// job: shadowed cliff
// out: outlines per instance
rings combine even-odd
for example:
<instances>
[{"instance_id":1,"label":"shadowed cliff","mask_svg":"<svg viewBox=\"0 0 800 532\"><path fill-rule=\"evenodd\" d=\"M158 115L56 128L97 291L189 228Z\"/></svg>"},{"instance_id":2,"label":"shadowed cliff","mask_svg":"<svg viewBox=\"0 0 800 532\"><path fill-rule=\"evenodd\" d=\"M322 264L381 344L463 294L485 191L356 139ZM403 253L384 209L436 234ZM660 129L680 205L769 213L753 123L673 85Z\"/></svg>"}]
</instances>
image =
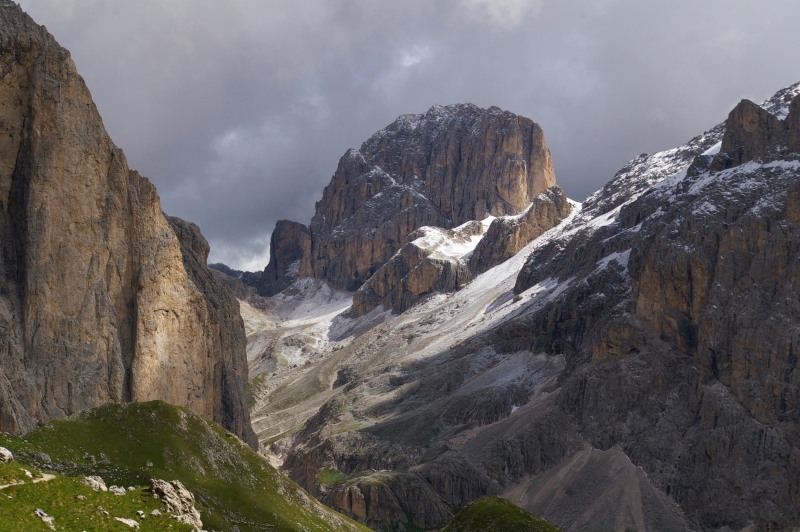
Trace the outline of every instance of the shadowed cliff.
<instances>
[{"instance_id":1,"label":"shadowed cliff","mask_svg":"<svg viewBox=\"0 0 800 532\"><path fill-rule=\"evenodd\" d=\"M244 401L247 372L244 332L236 301L224 285L214 282L205 266L208 247L196 227L163 215L155 188L148 180L128 168L123 152L111 142L83 79L77 73L68 51L59 46L51 35L11 2L0 7L0 278L0 430L23 434L50 420L102 404L159 399L189 408L207 419L221 423L253 446L257 445Z\"/></svg>"}]
</instances>

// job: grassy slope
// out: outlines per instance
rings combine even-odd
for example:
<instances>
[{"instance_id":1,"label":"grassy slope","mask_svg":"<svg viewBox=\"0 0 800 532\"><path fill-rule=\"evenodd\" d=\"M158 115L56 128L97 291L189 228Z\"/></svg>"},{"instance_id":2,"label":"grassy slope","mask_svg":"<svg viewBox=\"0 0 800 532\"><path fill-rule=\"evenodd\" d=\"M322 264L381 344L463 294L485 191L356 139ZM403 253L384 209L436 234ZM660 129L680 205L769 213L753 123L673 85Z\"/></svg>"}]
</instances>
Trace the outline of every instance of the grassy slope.
<instances>
[{"instance_id":1,"label":"grassy slope","mask_svg":"<svg viewBox=\"0 0 800 532\"><path fill-rule=\"evenodd\" d=\"M528 512L508 501L498 497L483 497L467 506L440 532L481 532L485 531L500 532L561 532L558 528L532 513Z\"/></svg>"},{"instance_id":2,"label":"grassy slope","mask_svg":"<svg viewBox=\"0 0 800 532\"><path fill-rule=\"evenodd\" d=\"M48 515L54 517L57 530L73 530L91 532L120 531L131 531L128 526L113 519L119 517L138 520L136 511L143 511L147 516L141 523L141 530L168 530L174 532L191 531L191 526L178 523L166 515L151 516L150 512L155 509L165 512L165 505L140 488L119 497L109 492L96 492L80 483L77 479L58 475L51 481L34 484L23 472L23 468L40 477L39 472L28 466L13 463L0 465L0 479L14 479L25 483L0 490L0 531L29 531L50 530L33 512L38 508L45 510ZM102 507L110 515L106 515L97 508ZM84 495L84 500L78 499L77 495Z\"/></svg>"},{"instance_id":3,"label":"grassy slope","mask_svg":"<svg viewBox=\"0 0 800 532\"><path fill-rule=\"evenodd\" d=\"M22 438L0 435L0 445L8 448L23 460L37 465L36 458L23 456L25 451L42 451L64 467L65 474L75 477L93 474L101 476L108 485L147 486L151 478L182 481L195 495L206 530L231 531L235 524L240 531L295 531L368 530L323 506L278 472L250 448L218 426L207 422L186 410L159 401L122 405L111 404L85 412L64 421L56 421ZM47 486L64 492L65 496L52 501L50 508L41 508L58 520L58 504L73 505L75 479L61 477L50 482L27 486L32 490ZM4 530L2 513L9 504L14 505L6 496L24 487L16 486L0 491L0 530ZM83 457L88 454L96 457L96 465ZM160 530L151 527L142 522L143 530ZM82 525L74 529L90 531L90 527ZM108 457L108 463L102 463L101 453ZM180 530L172 520L173 527L163 530Z\"/></svg>"}]
</instances>

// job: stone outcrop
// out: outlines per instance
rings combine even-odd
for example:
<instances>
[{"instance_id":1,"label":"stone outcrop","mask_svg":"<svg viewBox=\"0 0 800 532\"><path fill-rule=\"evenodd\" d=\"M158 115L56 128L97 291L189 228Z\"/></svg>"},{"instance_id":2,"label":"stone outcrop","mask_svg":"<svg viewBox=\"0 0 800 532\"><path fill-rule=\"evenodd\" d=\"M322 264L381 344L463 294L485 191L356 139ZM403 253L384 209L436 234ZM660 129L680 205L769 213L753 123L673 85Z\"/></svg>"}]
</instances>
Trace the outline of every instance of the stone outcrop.
<instances>
[{"instance_id":1,"label":"stone outcrop","mask_svg":"<svg viewBox=\"0 0 800 532\"><path fill-rule=\"evenodd\" d=\"M412 527L420 529L430 529L452 518L452 513L429 485L413 473L395 472L386 471L364 476L354 481L336 485L320 499L330 507L358 521L378 530L404 531Z\"/></svg>"},{"instance_id":2,"label":"stone outcrop","mask_svg":"<svg viewBox=\"0 0 800 532\"><path fill-rule=\"evenodd\" d=\"M246 378L245 338L237 303L223 286L214 282L204 265L208 247L194 226L164 217L155 188L147 179L128 169L123 152L111 142L84 82L69 55L44 28L37 25L12 2L0 8L0 251L0 430L23 434L50 420L106 403L160 399L187 407L210 420L218 421L255 446L244 401Z\"/></svg>"},{"instance_id":3,"label":"stone outcrop","mask_svg":"<svg viewBox=\"0 0 800 532\"><path fill-rule=\"evenodd\" d=\"M388 261L379 268L354 294L351 316L360 316L379 306L400 313L410 308L431 293L458 291L475 276L511 258L529 243L564 220L573 208L559 186L553 186L539 194L525 211L515 216L504 216L492 219L490 224L472 221L450 230L433 227L423 227L408 235L406 244Z\"/></svg>"},{"instance_id":4,"label":"stone outcrop","mask_svg":"<svg viewBox=\"0 0 800 532\"><path fill-rule=\"evenodd\" d=\"M14 458L13 454L7 449L3 447L0 447L0 463L8 463L13 462Z\"/></svg>"},{"instance_id":5,"label":"stone outcrop","mask_svg":"<svg viewBox=\"0 0 800 532\"><path fill-rule=\"evenodd\" d=\"M288 287L297 277L308 277L313 275L311 264L311 234L309 228L303 224L286 220L279 220L276 225L270 239L270 260L262 275L258 290L262 296L273 296Z\"/></svg>"},{"instance_id":6,"label":"stone outcrop","mask_svg":"<svg viewBox=\"0 0 800 532\"><path fill-rule=\"evenodd\" d=\"M40 519L46 525L52 530L56 530L54 518L46 513L42 510L37 508L34 512L34 515Z\"/></svg>"},{"instance_id":7,"label":"stone outcrop","mask_svg":"<svg viewBox=\"0 0 800 532\"><path fill-rule=\"evenodd\" d=\"M782 120L755 103L745 99L740 102L731 112L726 122L726 129L721 142L720 152L715 156L711 166L711 170L720 170L737 166L756 159L797 159L800 152L800 103L796 99L789 103L787 119Z\"/></svg>"},{"instance_id":8,"label":"stone outcrop","mask_svg":"<svg viewBox=\"0 0 800 532\"><path fill-rule=\"evenodd\" d=\"M572 210L572 206L560 187L554 186L542 192L536 197L526 211L516 216L508 216L495 219L491 224L469 259L469 267L471 272L476 275L504 262L514 256L528 244L548 230L556 226L568 216Z\"/></svg>"},{"instance_id":9,"label":"stone outcrop","mask_svg":"<svg viewBox=\"0 0 800 532\"><path fill-rule=\"evenodd\" d=\"M552 162L541 128L530 120L496 108L482 109L470 104L431 107L425 114L402 116L366 141L359 150L350 150L341 158L337 170L319 202L309 228L311 235L310 263L313 276L327 281L336 288L355 291L409 241L407 236L420 227L429 226L450 229L472 220L481 220L488 216L514 215L524 210L539 193L555 184ZM286 243L285 235L303 233L281 227L275 229L282 236L275 238L276 246L264 276L265 291L275 292L280 283L276 280L303 255L296 250L305 249L305 235L291 244ZM279 242L283 242L291 258L282 258ZM301 276L305 274L305 262L301 261Z\"/></svg>"},{"instance_id":10,"label":"stone outcrop","mask_svg":"<svg viewBox=\"0 0 800 532\"><path fill-rule=\"evenodd\" d=\"M434 227L423 227L408 235L408 242L387 262L361 286L354 296L351 316L361 316L380 305L398 314L404 311L432 292L449 292L458 290L472 279L467 263L462 257L467 249L471 250L474 246L470 241L479 237L485 231L482 223L473 221L451 230Z\"/></svg>"},{"instance_id":11,"label":"stone outcrop","mask_svg":"<svg viewBox=\"0 0 800 532\"><path fill-rule=\"evenodd\" d=\"M95 491L109 491L104 481L101 477L97 476L86 476L81 480L81 484L87 486Z\"/></svg>"},{"instance_id":12,"label":"stone outcrop","mask_svg":"<svg viewBox=\"0 0 800 532\"><path fill-rule=\"evenodd\" d=\"M151 492L154 497L159 499L166 505L167 511L173 514L175 519L179 522L191 525L197 530L202 530L203 526L200 513L195 507L195 497L179 480L169 481L158 479L151 479L150 488Z\"/></svg>"}]
</instances>

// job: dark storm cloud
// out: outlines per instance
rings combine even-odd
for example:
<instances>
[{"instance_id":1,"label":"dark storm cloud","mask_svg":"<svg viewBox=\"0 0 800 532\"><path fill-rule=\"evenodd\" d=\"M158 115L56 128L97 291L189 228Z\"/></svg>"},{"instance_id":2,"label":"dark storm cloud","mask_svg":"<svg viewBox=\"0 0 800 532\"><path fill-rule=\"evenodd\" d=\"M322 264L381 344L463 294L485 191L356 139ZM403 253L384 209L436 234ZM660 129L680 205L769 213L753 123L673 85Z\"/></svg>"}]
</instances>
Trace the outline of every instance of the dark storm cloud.
<instances>
[{"instance_id":1,"label":"dark storm cloud","mask_svg":"<svg viewBox=\"0 0 800 532\"><path fill-rule=\"evenodd\" d=\"M484 107L495 105L532 118L542 125L555 162L558 182L572 198L581 200L605 183L625 163L637 154L671 148L721 121L741 97L759 101L800 78L798 59L800 3L733 0L652 2L637 0L462 0L440 1L333 0L273 1L145 0L113 3L106 0L22 0L21 5L68 49L88 84L111 136L127 155L130 166L151 178L158 188L165 212L197 222L212 245L211 261L222 261L239 268L260 269L265 265L269 235L277 219L288 218L307 223L342 154L403 113L422 112L435 103L471 102Z\"/></svg>"}]
</instances>

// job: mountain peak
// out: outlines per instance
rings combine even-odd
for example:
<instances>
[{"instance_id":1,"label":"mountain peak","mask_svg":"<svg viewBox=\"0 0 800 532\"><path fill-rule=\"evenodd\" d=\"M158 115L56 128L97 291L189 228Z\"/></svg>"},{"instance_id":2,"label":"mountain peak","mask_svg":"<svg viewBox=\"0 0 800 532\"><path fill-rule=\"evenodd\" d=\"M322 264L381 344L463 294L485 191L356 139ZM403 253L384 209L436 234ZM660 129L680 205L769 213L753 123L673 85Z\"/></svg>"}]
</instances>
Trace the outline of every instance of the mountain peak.
<instances>
[{"instance_id":1,"label":"mountain peak","mask_svg":"<svg viewBox=\"0 0 800 532\"><path fill-rule=\"evenodd\" d=\"M483 109L471 103L433 106L424 113L403 115L373 135L357 150L349 150L340 160L337 170L316 206L316 211L309 228L311 235L310 262L314 277L327 280L335 287L354 291L405 244L407 236L419 227L430 226L449 229L472 220L481 220L489 216L515 215L527 208L539 193L555 184L555 174L542 129L530 119L493 107ZM261 293L271 295L289 282L275 264L267 267ZM288 264L300 259L294 253L291 260L271 256L270 260ZM302 249L304 245L299 243L285 249Z\"/></svg>"}]
</instances>

